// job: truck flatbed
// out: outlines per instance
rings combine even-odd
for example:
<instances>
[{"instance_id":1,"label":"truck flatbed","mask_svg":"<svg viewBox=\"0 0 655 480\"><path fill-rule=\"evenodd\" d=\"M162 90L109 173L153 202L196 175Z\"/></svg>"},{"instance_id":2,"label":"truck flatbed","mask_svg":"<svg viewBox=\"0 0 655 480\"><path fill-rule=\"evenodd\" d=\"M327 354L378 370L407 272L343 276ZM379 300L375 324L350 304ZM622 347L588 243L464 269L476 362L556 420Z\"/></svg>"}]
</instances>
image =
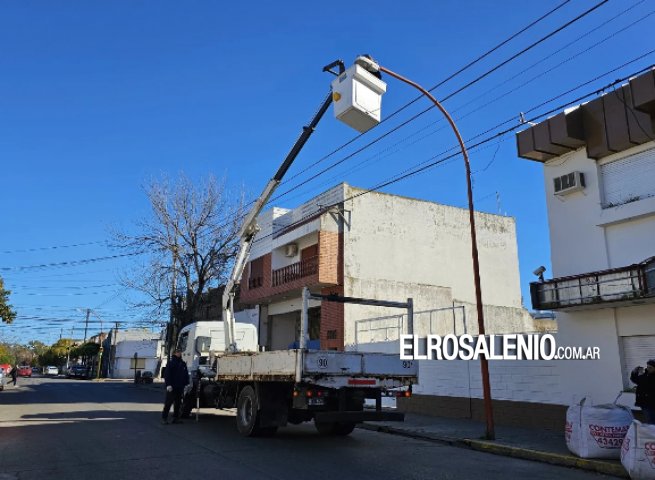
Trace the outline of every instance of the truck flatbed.
<instances>
[{"instance_id":1,"label":"truck flatbed","mask_svg":"<svg viewBox=\"0 0 655 480\"><path fill-rule=\"evenodd\" d=\"M348 386L369 387L383 387L390 388L407 386L415 382L418 374L418 362L400 360L398 355L380 353L337 351L310 351L294 349L289 350L262 352L245 352L233 354L226 354L219 357L216 381L293 381L332 387Z\"/></svg>"}]
</instances>

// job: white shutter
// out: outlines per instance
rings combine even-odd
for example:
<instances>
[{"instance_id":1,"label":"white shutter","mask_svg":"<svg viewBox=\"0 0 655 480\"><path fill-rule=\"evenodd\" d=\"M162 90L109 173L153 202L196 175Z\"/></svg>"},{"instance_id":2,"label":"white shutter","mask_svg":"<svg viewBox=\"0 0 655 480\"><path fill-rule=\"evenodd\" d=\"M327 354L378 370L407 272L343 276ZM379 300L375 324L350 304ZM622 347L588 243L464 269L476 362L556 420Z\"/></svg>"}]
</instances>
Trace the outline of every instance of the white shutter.
<instances>
[{"instance_id":1,"label":"white shutter","mask_svg":"<svg viewBox=\"0 0 655 480\"><path fill-rule=\"evenodd\" d=\"M600 166L600 174L604 195L603 207L608 208L655 195L655 147L644 151Z\"/></svg>"},{"instance_id":2,"label":"white shutter","mask_svg":"<svg viewBox=\"0 0 655 480\"><path fill-rule=\"evenodd\" d=\"M630 336L622 337L623 353L623 369L624 367L623 376L626 386L633 386L629 380L630 373L635 367L639 366L646 367L646 362L650 359L655 359L655 335L645 335L643 336Z\"/></svg>"}]
</instances>

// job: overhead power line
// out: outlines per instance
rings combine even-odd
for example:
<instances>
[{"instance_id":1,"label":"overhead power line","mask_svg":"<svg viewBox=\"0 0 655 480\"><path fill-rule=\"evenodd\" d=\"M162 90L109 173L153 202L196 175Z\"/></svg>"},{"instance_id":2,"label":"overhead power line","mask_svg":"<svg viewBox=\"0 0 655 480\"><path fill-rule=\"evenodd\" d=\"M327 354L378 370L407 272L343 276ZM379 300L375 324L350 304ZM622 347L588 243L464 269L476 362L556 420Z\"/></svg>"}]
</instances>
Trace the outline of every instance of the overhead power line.
<instances>
[{"instance_id":1,"label":"overhead power line","mask_svg":"<svg viewBox=\"0 0 655 480\"><path fill-rule=\"evenodd\" d=\"M542 43L579 21L599 8L610 0L603 0L598 3L521 50L467 83L440 100L444 102L479 82L504 66L510 63ZM334 155L367 133L366 132L356 136L350 140L335 149L296 174L288 178L283 184L285 184L311 169ZM365 149L375 144L384 138L415 120L427 112L433 109L435 105L432 105L389 131L373 140L355 153L359 153ZM380 124L384 123L423 97L418 96L386 117ZM431 92L439 87L469 67L467 66L446 79L439 82L427 90ZM294 189L290 189L271 199L272 202L289 193ZM498 49L495 47L479 58L480 60L488 54ZM515 34L501 43L504 44L518 34ZM549 12L546 16L563 6L563 4L558 6L555 10ZM479 61L477 60L469 64L471 65ZM310 179L316 178L314 174ZM537 23L533 22L530 26Z\"/></svg>"},{"instance_id":2,"label":"overhead power line","mask_svg":"<svg viewBox=\"0 0 655 480\"><path fill-rule=\"evenodd\" d=\"M28 266L8 267L0 267L0 271L20 271L41 269L55 267L67 267L83 265L127 257L141 255L145 252L134 252L132 253L120 254L102 257L98 257L89 259L75 260Z\"/></svg>"},{"instance_id":3,"label":"overhead power line","mask_svg":"<svg viewBox=\"0 0 655 480\"><path fill-rule=\"evenodd\" d=\"M485 72L441 100L444 101L463 91L524 54L587 16L610 1L602 0L593 6L521 50ZM390 130L379 136L354 152L316 173L309 178L269 199L267 206L322 175L351 158L374 145L391 134L399 130L434 108L433 104ZM432 91L458 75L511 40L568 3L565 1L505 40L442 81L431 87L428 91ZM286 184L332 156L363 136L366 132L356 136L294 175L281 183ZM423 97L419 96L393 112L380 122L381 124ZM254 204L254 200L245 205L246 208ZM218 228L214 228L205 235L211 234Z\"/></svg>"},{"instance_id":4,"label":"overhead power line","mask_svg":"<svg viewBox=\"0 0 655 480\"><path fill-rule=\"evenodd\" d=\"M107 244L106 239L101 241L96 241L74 244L53 246L37 247L26 249L20 249L12 250L0 251L0 254L6 254L23 253L39 251L46 250L50 250L71 248L85 246L103 244Z\"/></svg>"},{"instance_id":5,"label":"overhead power line","mask_svg":"<svg viewBox=\"0 0 655 480\"><path fill-rule=\"evenodd\" d=\"M461 153L456 146L448 150L458 150L444 157L439 157L445 153L433 157L414 168L408 170L359 193L333 204L321 206L323 211L361 196L378 190L424 172L451 159L458 157ZM528 119L527 122L533 122L553 114L573 105L577 105L592 95L596 95L641 73L653 67L649 66L622 78L616 80L604 87L585 94L574 99ZM489 136L484 139L473 144L469 144L470 141L496 129L497 126L466 140L467 150L472 150L518 129L522 125L516 125ZM530 113L578 88L576 87L525 111L525 113ZM284 227L291 228L306 221L308 217L304 217ZM273 236L273 232L256 239L255 243ZM612 70L619 69L638 59L634 59ZM637 58L642 58L655 52L654 49ZM499 125L509 123L505 121ZM586 85L594 80L589 80Z\"/></svg>"}]
</instances>

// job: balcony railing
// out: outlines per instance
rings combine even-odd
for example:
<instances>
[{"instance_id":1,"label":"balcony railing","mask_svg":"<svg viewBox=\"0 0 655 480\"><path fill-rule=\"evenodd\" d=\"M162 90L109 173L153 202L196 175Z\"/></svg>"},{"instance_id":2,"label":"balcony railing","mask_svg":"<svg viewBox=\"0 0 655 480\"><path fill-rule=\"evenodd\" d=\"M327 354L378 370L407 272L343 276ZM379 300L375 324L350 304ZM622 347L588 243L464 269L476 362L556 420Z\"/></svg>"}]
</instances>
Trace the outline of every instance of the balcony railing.
<instances>
[{"instance_id":1,"label":"balcony railing","mask_svg":"<svg viewBox=\"0 0 655 480\"><path fill-rule=\"evenodd\" d=\"M573 276L557 278L541 282L534 282L530 284L533 309L540 310L577 309L585 307L616 302L626 302L651 297L655 298L655 256L641 263L624 267Z\"/></svg>"},{"instance_id":2,"label":"balcony railing","mask_svg":"<svg viewBox=\"0 0 655 480\"><path fill-rule=\"evenodd\" d=\"M272 285L273 287L285 284L317 273L318 269L318 256L314 256L279 269L273 270L272 275Z\"/></svg>"}]
</instances>

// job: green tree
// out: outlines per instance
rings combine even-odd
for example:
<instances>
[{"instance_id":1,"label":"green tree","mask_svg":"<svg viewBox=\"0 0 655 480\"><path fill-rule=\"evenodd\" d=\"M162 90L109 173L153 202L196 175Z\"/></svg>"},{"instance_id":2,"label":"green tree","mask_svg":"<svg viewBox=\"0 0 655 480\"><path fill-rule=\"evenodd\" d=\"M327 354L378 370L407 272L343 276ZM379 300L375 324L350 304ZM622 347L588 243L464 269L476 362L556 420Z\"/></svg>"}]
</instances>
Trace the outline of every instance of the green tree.
<instances>
[{"instance_id":1,"label":"green tree","mask_svg":"<svg viewBox=\"0 0 655 480\"><path fill-rule=\"evenodd\" d=\"M0 317L2 321L8 324L12 323L16 316L16 314L12 307L9 303L9 296L11 292L4 288L4 281L0 276Z\"/></svg>"},{"instance_id":2,"label":"green tree","mask_svg":"<svg viewBox=\"0 0 655 480\"><path fill-rule=\"evenodd\" d=\"M74 343L72 339L61 339L56 342L42 354L39 357L39 364L42 366L52 365L56 366L60 366L64 364L70 349L73 348Z\"/></svg>"},{"instance_id":3,"label":"green tree","mask_svg":"<svg viewBox=\"0 0 655 480\"><path fill-rule=\"evenodd\" d=\"M34 356L32 363L38 363L39 359L44 353L48 351L48 346L42 342L37 340L33 340L27 343L27 347L33 352Z\"/></svg>"},{"instance_id":4,"label":"green tree","mask_svg":"<svg viewBox=\"0 0 655 480\"><path fill-rule=\"evenodd\" d=\"M14 359L9 345L5 343L0 343L0 363L13 363Z\"/></svg>"},{"instance_id":5,"label":"green tree","mask_svg":"<svg viewBox=\"0 0 655 480\"><path fill-rule=\"evenodd\" d=\"M98 354L100 346L99 344L89 342L72 349L70 354L72 358L85 358L92 357Z\"/></svg>"}]
</instances>

